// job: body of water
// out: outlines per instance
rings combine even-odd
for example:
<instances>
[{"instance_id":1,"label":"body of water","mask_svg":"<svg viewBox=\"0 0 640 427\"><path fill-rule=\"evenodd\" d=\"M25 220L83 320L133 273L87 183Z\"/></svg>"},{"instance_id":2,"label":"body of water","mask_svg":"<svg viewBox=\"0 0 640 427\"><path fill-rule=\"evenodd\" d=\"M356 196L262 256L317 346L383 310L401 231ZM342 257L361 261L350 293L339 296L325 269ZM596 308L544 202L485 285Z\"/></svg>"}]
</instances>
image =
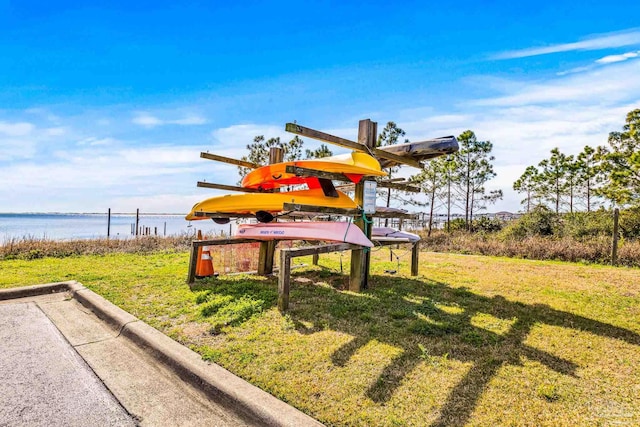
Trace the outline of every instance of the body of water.
<instances>
[{"instance_id":1,"label":"body of water","mask_svg":"<svg viewBox=\"0 0 640 427\"><path fill-rule=\"evenodd\" d=\"M107 237L108 214L65 214L61 213L49 214L30 213L26 214L0 213L0 243L9 239L26 237L57 240L103 238ZM219 225L210 220L195 221L191 222L185 220L183 215L139 214L139 226L149 230L151 235L168 236L186 234L195 234L197 228L208 235L230 234L230 227L235 227L234 223L223 225ZM132 233L135 229L136 218L135 214L111 214L110 234L111 238L129 238L134 237Z\"/></svg>"}]
</instances>

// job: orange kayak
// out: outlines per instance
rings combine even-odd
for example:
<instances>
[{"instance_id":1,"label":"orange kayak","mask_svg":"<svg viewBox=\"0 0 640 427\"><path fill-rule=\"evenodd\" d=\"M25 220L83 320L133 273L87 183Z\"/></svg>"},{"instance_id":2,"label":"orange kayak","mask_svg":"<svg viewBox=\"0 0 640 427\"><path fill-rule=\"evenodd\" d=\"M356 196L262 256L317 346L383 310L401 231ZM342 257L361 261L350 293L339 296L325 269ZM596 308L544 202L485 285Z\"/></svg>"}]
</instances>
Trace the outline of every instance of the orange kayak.
<instances>
[{"instance_id":1,"label":"orange kayak","mask_svg":"<svg viewBox=\"0 0 640 427\"><path fill-rule=\"evenodd\" d=\"M301 177L286 172L286 166L294 166L334 173L342 173L353 182L358 183L363 176L383 176L387 174L380 169L380 163L373 157L368 154L359 152L353 152L348 154L316 159L310 159L278 163L261 167L252 171L242 179L242 186L246 188L260 188L265 190L290 185L307 184L310 189L321 188L318 179L313 177Z\"/></svg>"}]
</instances>

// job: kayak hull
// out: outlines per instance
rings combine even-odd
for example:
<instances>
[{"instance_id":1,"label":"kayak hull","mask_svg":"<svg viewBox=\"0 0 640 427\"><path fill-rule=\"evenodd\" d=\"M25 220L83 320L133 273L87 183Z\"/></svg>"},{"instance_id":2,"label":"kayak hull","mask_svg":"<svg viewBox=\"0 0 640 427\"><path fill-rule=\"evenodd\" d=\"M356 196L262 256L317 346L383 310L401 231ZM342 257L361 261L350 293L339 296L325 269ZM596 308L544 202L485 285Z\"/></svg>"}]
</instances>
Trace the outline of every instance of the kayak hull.
<instances>
[{"instance_id":1,"label":"kayak hull","mask_svg":"<svg viewBox=\"0 0 640 427\"><path fill-rule=\"evenodd\" d=\"M396 229L388 227L373 227L372 232L372 238L381 237L399 239L407 239L412 242L417 242L421 240L420 236L416 234L404 231L400 231Z\"/></svg>"},{"instance_id":2,"label":"kayak hull","mask_svg":"<svg viewBox=\"0 0 640 427\"><path fill-rule=\"evenodd\" d=\"M459 150L459 146L457 140L454 136L447 136L423 141L392 145L378 148L384 151L404 157L407 157L417 161L425 160L439 156L451 154ZM381 159L380 163L382 168L386 168L399 164L393 160Z\"/></svg>"},{"instance_id":3,"label":"kayak hull","mask_svg":"<svg viewBox=\"0 0 640 427\"><path fill-rule=\"evenodd\" d=\"M247 214L254 214L259 211L274 212L282 212L284 203L289 203L347 209L355 209L358 205L344 193L337 191L338 197L327 197L321 189L306 190L276 193L249 193L229 194L213 197L202 201L194 205L191 211L185 218L191 220L209 219L205 216L196 216L196 213Z\"/></svg>"},{"instance_id":4,"label":"kayak hull","mask_svg":"<svg viewBox=\"0 0 640 427\"><path fill-rule=\"evenodd\" d=\"M242 181L241 185L246 188L255 188L268 189L277 188L288 185L308 184L309 188L319 188L318 179L313 177L301 177L286 172L286 166L294 166L334 173L342 173L356 183L364 176L383 176L388 175L381 170L380 163L373 157L365 153L353 152L348 154L317 159L311 159L278 163L261 167L249 172Z\"/></svg>"},{"instance_id":5,"label":"kayak hull","mask_svg":"<svg viewBox=\"0 0 640 427\"><path fill-rule=\"evenodd\" d=\"M368 239L361 229L354 224L349 222L283 222L277 223L240 224L235 234L237 237L248 238L259 240L319 240L349 243L367 247L373 247L373 243Z\"/></svg>"}]
</instances>

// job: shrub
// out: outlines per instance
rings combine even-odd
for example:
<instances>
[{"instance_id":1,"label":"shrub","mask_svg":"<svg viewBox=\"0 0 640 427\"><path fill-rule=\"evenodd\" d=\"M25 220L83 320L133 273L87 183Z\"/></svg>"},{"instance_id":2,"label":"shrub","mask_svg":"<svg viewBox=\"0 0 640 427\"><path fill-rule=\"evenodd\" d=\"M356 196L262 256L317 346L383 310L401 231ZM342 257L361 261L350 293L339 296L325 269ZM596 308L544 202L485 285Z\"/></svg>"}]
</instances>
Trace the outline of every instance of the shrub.
<instances>
[{"instance_id":1,"label":"shrub","mask_svg":"<svg viewBox=\"0 0 640 427\"><path fill-rule=\"evenodd\" d=\"M430 237L424 236L421 244L424 249L440 252L453 252L469 254L515 257L531 259L597 263L606 264L610 263L611 236L590 237L579 240L569 237L541 236L531 236L519 239L500 239L495 235L490 235L463 233L447 233L438 231L433 233ZM640 241L625 240L620 243L618 254L618 265L640 266Z\"/></svg>"},{"instance_id":2,"label":"shrub","mask_svg":"<svg viewBox=\"0 0 640 427\"><path fill-rule=\"evenodd\" d=\"M103 255L109 253L148 253L162 251L182 251L190 248L192 237L182 235L169 237L148 236L128 239L97 239L75 240L53 240L28 236L20 238L9 238L0 243L0 259L34 259L48 257L62 258L71 256L88 255Z\"/></svg>"},{"instance_id":3,"label":"shrub","mask_svg":"<svg viewBox=\"0 0 640 427\"><path fill-rule=\"evenodd\" d=\"M627 209L620 211L619 224L620 228L623 236L627 238L636 238L640 237L640 207L635 207Z\"/></svg>"},{"instance_id":4,"label":"shrub","mask_svg":"<svg viewBox=\"0 0 640 427\"><path fill-rule=\"evenodd\" d=\"M562 235L578 239L582 239L590 237L611 236L613 231L613 216L611 211L600 210L591 212L579 212L564 214L562 217Z\"/></svg>"},{"instance_id":5,"label":"shrub","mask_svg":"<svg viewBox=\"0 0 640 427\"><path fill-rule=\"evenodd\" d=\"M472 231L475 232L491 233L500 231L504 225L503 221L497 218L480 217L472 222Z\"/></svg>"},{"instance_id":6,"label":"shrub","mask_svg":"<svg viewBox=\"0 0 640 427\"><path fill-rule=\"evenodd\" d=\"M530 212L523 215L517 220L510 223L503 231L502 237L507 238L520 239L533 236L550 236L559 233L561 226L559 215L553 212L544 206L538 206Z\"/></svg>"},{"instance_id":7,"label":"shrub","mask_svg":"<svg viewBox=\"0 0 640 427\"><path fill-rule=\"evenodd\" d=\"M449 232L465 231L467 230L467 226L465 220L461 218L458 218L451 220L449 224Z\"/></svg>"}]
</instances>

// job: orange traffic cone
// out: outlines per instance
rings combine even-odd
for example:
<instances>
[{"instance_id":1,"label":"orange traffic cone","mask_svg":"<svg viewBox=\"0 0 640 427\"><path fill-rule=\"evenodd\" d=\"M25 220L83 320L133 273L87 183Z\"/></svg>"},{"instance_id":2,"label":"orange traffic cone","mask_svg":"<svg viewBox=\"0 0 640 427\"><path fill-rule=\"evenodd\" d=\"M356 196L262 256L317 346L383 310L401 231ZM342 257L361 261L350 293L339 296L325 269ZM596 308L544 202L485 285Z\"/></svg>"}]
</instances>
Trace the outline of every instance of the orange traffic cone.
<instances>
[{"instance_id":1,"label":"orange traffic cone","mask_svg":"<svg viewBox=\"0 0 640 427\"><path fill-rule=\"evenodd\" d=\"M196 267L195 277L199 279L212 276L214 275L214 270L210 250L208 246L198 247L198 256L197 260Z\"/></svg>"}]
</instances>

